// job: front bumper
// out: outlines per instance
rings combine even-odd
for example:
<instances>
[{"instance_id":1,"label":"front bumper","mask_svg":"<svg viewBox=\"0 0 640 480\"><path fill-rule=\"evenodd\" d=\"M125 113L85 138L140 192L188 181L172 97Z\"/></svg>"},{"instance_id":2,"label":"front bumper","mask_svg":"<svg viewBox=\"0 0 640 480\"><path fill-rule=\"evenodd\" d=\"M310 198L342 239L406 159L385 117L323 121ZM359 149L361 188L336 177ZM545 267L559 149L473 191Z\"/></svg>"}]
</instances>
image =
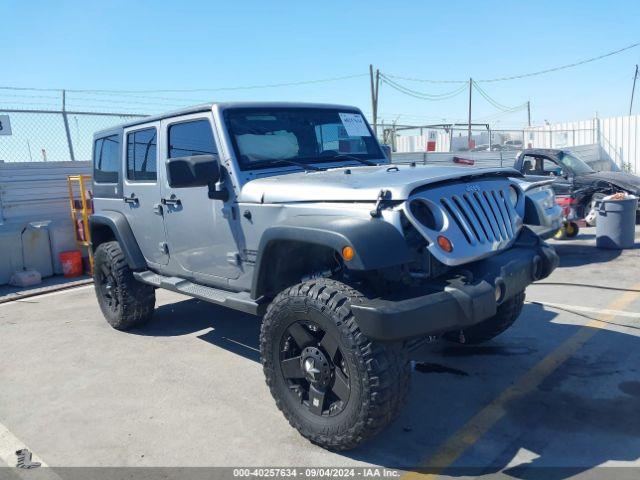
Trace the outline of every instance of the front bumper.
<instances>
[{"instance_id":1,"label":"front bumper","mask_svg":"<svg viewBox=\"0 0 640 480\"><path fill-rule=\"evenodd\" d=\"M439 334L449 331L465 329L495 315L499 304L521 292L532 282L546 277L557 267L559 260L555 250L525 227L511 248L501 253L453 271L454 276L444 283L429 285L430 292L402 299L374 299L351 307L361 331L371 339L383 341L394 341ZM500 298L496 301L496 288L499 284L501 292Z\"/></svg>"}]
</instances>

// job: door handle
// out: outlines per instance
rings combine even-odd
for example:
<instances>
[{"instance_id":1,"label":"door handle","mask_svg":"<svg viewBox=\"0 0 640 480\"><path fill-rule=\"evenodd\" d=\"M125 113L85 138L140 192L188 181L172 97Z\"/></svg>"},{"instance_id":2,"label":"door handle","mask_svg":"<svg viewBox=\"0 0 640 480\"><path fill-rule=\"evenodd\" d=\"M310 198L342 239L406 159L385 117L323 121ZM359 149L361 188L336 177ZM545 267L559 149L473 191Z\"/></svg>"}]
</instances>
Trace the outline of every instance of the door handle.
<instances>
[{"instance_id":1,"label":"door handle","mask_svg":"<svg viewBox=\"0 0 640 480\"><path fill-rule=\"evenodd\" d=\"M175 194L173 194L168 198L163 198L160 202L164 205L168 205L177 206L181 205L181 199L177 198Z\"/></svg>"},{"instance_id":2,"label":"door handle","mask_svg":"<svg viewBox=\"0 0 640 480\"><path fill-rule=\"evenodd\" d=\"M134 193L130 193L132 194L128 197L123 197L123 201L126 203L133 204L135 204L139 202L138 196L137 198Z\"/></svg>"}]
</instances>

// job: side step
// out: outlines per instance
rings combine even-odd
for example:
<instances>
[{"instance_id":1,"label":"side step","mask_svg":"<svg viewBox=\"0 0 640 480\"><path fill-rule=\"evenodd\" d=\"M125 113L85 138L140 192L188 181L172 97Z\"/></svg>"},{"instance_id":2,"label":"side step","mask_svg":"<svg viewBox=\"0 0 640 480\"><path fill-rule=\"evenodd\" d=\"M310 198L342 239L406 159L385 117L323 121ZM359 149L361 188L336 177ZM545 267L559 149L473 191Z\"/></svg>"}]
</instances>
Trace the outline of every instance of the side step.
<instances>
[{"instance_id":1,"label":"side step","mask_svg":"<svg viewBox=\"0 0 640 480\"><path fill-rule=\"evenodd\" d=\"M168 277L149 271L142 272L134 272L133 275L140 282L186 295L254 315L263 315L266 309L265 304L250 298L249 292L232 292L198 284L176 277Z\"/></svg>"}]
</instances>

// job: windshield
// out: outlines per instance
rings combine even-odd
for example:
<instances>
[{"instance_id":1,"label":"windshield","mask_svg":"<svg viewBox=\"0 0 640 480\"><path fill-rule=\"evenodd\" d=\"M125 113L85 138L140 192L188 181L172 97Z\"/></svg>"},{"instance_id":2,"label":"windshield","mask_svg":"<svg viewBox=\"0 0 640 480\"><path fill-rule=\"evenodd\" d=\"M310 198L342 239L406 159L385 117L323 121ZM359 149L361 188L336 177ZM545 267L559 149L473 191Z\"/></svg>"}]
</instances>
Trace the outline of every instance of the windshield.
<instances>
[{"instance_id":1,"label":"windshield","mask_svg":"<svg viewBox=\"0 0 640 480\"><path fill-rule=\"evenodd\" d=\"M575 174L579 175L582 174L592 173L595 171L584 162L584 161L573 155L565 152L559 152L557 158L561 163Z\"/></svg>"},{"instance_id":2,"label":"windshield","mask_svg":"<svg viewBox=\"0 0 640 480\"><path fill-rule=\"evenodd\" d=\"M338 162L351 164L373 159L383 160L385 157L372 133L370 128L359 112L346 110L310 108L233 108L224 111L225 122L236 154L242 169L265 168L277 165L300 163L305 164L324 162Z\"/></svg>"}]
</instances>

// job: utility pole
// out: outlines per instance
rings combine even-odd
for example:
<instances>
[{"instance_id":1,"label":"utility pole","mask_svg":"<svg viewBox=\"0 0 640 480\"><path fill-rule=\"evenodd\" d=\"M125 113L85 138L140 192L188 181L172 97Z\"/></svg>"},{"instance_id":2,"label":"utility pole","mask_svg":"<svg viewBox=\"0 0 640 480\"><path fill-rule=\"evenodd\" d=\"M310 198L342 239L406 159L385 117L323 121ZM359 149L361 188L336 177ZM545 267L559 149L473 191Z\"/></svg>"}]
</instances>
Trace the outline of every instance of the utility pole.
<instances>
[{"instance_id":1,"label":"utility pole","mask_svg":"<svg viewBox=\"0 0 640 480\"><path fill-rule=\"evenodd\" d=\"M530 105L530 101L527 101L527 113L528 125L530 128L531 124L531 114Z\"/></svg>"},{"instance_id":2,"label":"utility pole","mask_svg":"<svg viewBox=\"0 0 640 480\"><path fill-rule=\"evenodd\" d=\"M631 115L632 114L632 110L634 97L635 88L637 77L638 79L639 67L637 63L636 66L634 76L630 102L629 115Z\"/></svg>"},{"instance_id":3,"label":"utility pole","mask_svg":"<svg viewBox=\"0 0 640 480\"><path fill-rule=\"evenodd\" d=\"M377 113L378 103L379 81L379 71L380 70L376 69L375 76L375 81L374 76L373 66L374 65L370 64L370 80L371 88L372 110L372 118L374 126L374 132L377 138Z\"/></svg>"},{"instance_id":4,"label":"utility pole","mask_svg":"<svg viewBox=\"0 0 640 480\"><path fill-rule=\"evenodd\" d=\"M470 78L469 83L469 90L468 113L468 148L471 149L472 147L472 133L471 129L472 117L472 92L473 80L474 79Z\"/></svg>"}]
</instances>

